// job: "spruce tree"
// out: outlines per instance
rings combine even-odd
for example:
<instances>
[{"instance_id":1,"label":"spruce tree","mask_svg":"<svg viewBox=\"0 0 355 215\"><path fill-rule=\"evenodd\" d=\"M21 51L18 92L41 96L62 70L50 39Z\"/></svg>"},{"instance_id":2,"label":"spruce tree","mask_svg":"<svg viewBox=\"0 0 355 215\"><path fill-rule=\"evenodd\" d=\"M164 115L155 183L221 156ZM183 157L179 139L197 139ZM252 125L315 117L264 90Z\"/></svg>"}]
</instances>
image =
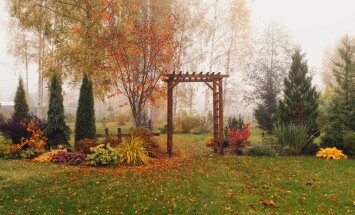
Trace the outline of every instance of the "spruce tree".
<instances>
[{"instance_id":1,"label":"spruce tree","mask_svg":"<svg viewBox=\"0 0 355 215\"><path fill-rule=\"evenodd\" d=\"M66 124L64 118L64 110L63 101L62 88L61 83L56 74L53 74L51 79L50 90L50 97L49 104L48 117L47 121L48 124L44 131L45 136L48 138L48 146L51 148L56 148L59 144L65 147L70 148L69 140L70 138L70 128Z\"/></svg>"},{"instance_id":2,"label":"spruce tree","mask_svg":"<svg viewBox=\"0 0 355 215\"><path fill-rule=\"evenodd\" d=\"M335 106L336 113L339 119L338 120L342 122L344 130L353 131L355 130L355 59L354 61L355 53L355 46L351 42L351 40L346 36L342 41L343 47L338 50L340 57L342 62L336 62L333 71L333 73L336 79L335 91L337 99Z\"/></svg>"},{"instance_id":3,"label":"spruce tree","mask_svg":"<svg viewBox=\"0 0 355 215\"><path fill-rule=\"evenodd\" d=\"M328 124L325 129L325 134L322 138L321 143L321 147L332 147L334 146L344 151L345 154L351 155L355 155L351 153L355 150L355 144L344 144L344 136L349 132L355 132L355 63L354 59L355 48L348 36L342 39L342 47L338 49L340 60L334 63L333 73L336 81L334 88L335 95L332 99L330 104Z\"/></svg>"},{"instance_id":4,"label":"spruce tree","mask_svg":"<svg viewBox=\"0 0 355 215\"><path fill-rule=\"evenodd\" d=\"M270 133L273 127L272 118L275 113L276 113L277 107L277 94L274 88L271 86L274 86L270 84L267 88L263 94L261 102L260 102L254 110L254 114L255 118L257 121L260 128Z\"/></svg>"},{"instance_id":5,"label":"spruce tree","mask_svg":"<svg viewBox=\"0 0 355 215\"><path fill-rule=\"evenodd\" d=\"M23 82L22 78L19 78L19 82L16 93L14 101L14 111L13 118L16 120L24 120L22 119L28 116L29 109L28 105L26 101L26 94L24 89Z\"/></svg>"},{"instance_id":6,"label":"spruce tree","mask_svg":"<svg viewBox=\"0 0 355 215\"><path fill-rule=\"evenodd\" d=\"M318 114L318 106L319 94L314 86L312 88L312 78L308 74L308 69L307 62L304 58L304 54L302 54L300 49L296 49L292 57L292 64L287 77L284 80L284 98L279 101L277 112L275 119L280 122L285 123L293 122L294 123L307 125L310 129L309 134L311 135L316 133L319 134L316 122Z\"/></svg>"},{"instance_id":7,"label":"spruce tree","mask_svg":"<svg viewBox=\"0 0 355 215\"><path fill-rule=\"evenodd\" d=\"M95 117L94 100L92 84L87 75L84 75L81 86L78 106L76 115L75 134L75 143L82 139L87 138L94 139L96 134Z\"/></svg>"}]
</instances>

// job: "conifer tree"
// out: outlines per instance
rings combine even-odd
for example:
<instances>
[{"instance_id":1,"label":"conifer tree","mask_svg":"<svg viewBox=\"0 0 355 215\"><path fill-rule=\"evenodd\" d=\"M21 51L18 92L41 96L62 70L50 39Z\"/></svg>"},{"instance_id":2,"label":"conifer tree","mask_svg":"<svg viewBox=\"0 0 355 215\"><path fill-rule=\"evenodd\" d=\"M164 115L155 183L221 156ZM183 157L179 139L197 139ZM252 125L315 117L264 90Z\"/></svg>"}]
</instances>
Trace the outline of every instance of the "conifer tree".
<instances>
[{"instance_id":1,"label":"conifer tree","mask_svg":"<svg viewBox=\"0 0 355 215\"><path fill-rule=\"evenodd\" d=\"M89 79L87 75L84 75L81 86L78 106L76 115L75 134L75 143L82 139L87 138L94 139L96 134L95 119L94 99L93 92L92 83Z\"/></svg>"},{"instance_id":2,"label":"conifer tree","mask_svg":"<svg viewBox=\"0 0 355 215\"><path fill-rule=\"evenodd\" d=\"M26 94L25 92L22 78L19 78L19 82L16 93L14 101L14 113L13 115L14 119L18 120L22 120L28 115L29 109L28 105L26 101Z\"/></svg>"},{"instance_id":3,"label":"conifer tree","mask_svg":"<svg viewBox=\"0 0 355 215\"><path fill-rule=\"evenodd\" d=\"M61 83L56 74L53 74L51 79L50 90L50 97L49 104L48 117L47 121L48 124L44 131L45 136L48 138L48 146L51 148L56 148L59 144L64 146L70 148L69 140L70 138L70 128L66 124L64 120L64 110L63 101L62 88Z\"/></svg>"},{"instance_id":4,"label":"conifer tree","mask_svg":"<svg viewBox=\"0 0 355 215\"><path fill-rule=\"evenodd\" d=\"M333 71L336 81L335 91L337 99L335 106L336 112L339 118L338 120L342 122L344 130L348 130L355 131L355 58L355 46L351 42L350 37L345 37L342 41L343 47L338 50L342 62L336 62Z\"/></svg>"},{"instance_id":5,"label":"conifer tree","mask_svg":"<svg viewBox=\"0 0 355 215\"><path fill-rule=\"evenodd\" d=\"M355 132L355 54L355 48L348 36L345 36L342 41L342 47L338 49L340 60L335 62L334 63L333 72L336 82L334 87L333 87L335 94L331 101L329 110L328 122L329 122L325 128L325 134L322 138L321 143L321 147L332 147L334 146L344 151L345 154L354 156L353 152L355 151L355 141L351 144L346 144L344 141L344 136L349 132Z\"/></svg>"},{"instance_id":6,"label":"conifer tree","mask_svg":"<svg viewBox=\"0 0 355 215\"><path fill-rule=\"evenodd\" d=\"M308 74L308 69L307 62L304 58L304 54L302 54L300 49L296 49L292 57L292 64L287 77L284 80L284 98L279 101L278 108L276 116L276 120L283 123L287 123L292 122L298 124L302 124L307 125L310 129L309 134L311 135L319 132L316 123L317 118L318 114L318 106L319 94L314 86L312 88L312 78Z\"/></svg>"},{"instance_id":7,"label":"conifer tree","mask_svg":"<svg viewBox=\"0 0 355 215\"><path fill-rule=\"evenodd\" d=\"M254 110L254 114L255 118L257 121L260 128L270 133L273 127L272 118L273 114L275 114L277 109L277 94L275 90L272 86L271 84L270 84L262 95L263 95L261 101Z\"/></svg>"}]
</instances>

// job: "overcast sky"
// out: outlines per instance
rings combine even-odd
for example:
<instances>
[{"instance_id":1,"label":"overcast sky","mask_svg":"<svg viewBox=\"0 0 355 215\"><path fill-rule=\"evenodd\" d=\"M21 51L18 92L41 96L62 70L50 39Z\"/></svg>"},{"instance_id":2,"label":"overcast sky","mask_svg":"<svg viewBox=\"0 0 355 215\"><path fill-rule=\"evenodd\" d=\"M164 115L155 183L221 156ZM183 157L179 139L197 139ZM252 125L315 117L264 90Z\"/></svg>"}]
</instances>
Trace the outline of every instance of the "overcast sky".
<instances>
[{"instance_id":1,"label":"overcast sky","mask_svg":"<svg viewBox=\"0 0 355 215\"><path fill-rule=\"evenodd\" d=\"M252 0L252 25L255 34L263 29L263 27L272 21L276 21L285 27L285 28L306 53L310 67L315 68L318 72L322 65L322 60L324 52L327 48L332 47L343 35L348 34L354 37L355 33L355 0ZM4 7L4 1L0 0L0 101L12 101L17 84L17 78L20 72L24 72L24 66L19 66L15 67L15 61L7 56L7 45L8 41L7 32L7 14ZM29 91L34 94L37 90L37 83L36 85L37 76L35 72L36 68L32 67L29 77L30 81Z\"/></svg>"}]
</instances>

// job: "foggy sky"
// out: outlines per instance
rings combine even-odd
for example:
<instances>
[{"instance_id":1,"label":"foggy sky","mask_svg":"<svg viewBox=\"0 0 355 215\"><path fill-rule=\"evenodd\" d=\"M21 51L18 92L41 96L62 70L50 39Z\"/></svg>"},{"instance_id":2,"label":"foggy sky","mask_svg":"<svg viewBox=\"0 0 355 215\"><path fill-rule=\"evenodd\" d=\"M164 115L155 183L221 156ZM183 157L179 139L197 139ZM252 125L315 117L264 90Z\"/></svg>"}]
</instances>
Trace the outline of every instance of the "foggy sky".
<instances>
[{"instance_id":1,"label":"foggy sky","mask_svg":"<svg viewBox=\"0 0 355 215\"><path fill-rule=\"evenodd\" d=\"M355 14L353 11L355 7L355 0L266 0L251 0L252 26L254 35L257 35L266 25L272 21L276 21L282 25L290 34L295 42L298 43L306 54L309 67L319 71L322 65L322 60L324 51L335 44L343 35L348 34L354 37L355 33ZM7 14L4 7L4 1L0 0L0 101L13 101L13 97L17 86L17 82L19 74L24 75L24 65L16 65L15 60L7 56L7 44L9 40L7 33ZM29 85L29 93L37 93L37 82L36 65L30 66Z\"/></svg>"}]
</instances>

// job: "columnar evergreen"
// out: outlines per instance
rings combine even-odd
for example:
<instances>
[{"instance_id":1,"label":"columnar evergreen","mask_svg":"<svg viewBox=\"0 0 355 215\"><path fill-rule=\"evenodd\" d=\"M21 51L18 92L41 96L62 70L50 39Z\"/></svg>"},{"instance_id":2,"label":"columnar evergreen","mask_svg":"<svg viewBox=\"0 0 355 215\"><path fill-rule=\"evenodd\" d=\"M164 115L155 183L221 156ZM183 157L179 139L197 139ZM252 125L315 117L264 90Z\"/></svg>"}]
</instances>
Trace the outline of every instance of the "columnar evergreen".
<instances>
[{"instance_id":1,"label":"columnar evergreen","mask_svg":"<svg viewBox=\"0 0 355 215\"><path fill-rule=\"evenodd\" d=\"M14 113L13 115L14 119L19 120L21 120L27 116L29 112L29 108L27 103L26 100L26 94L25 92L22 78L19 78L19 82L16 93L14 101Z\"/></svg>"},{"instance_id":2,"label":"columnar evergreen","mask_svg":"<svg viewBox=\"0 0 355 215\"><path fill-rule=\"evenodd\" d=\"M82 139L87 138L94 139L96 134L95 117L94 100L92 84L87 75L84 75L81 86L78 106L76 115L75 134L75 142L77 142Z\"/></svg>"},{"instance_id":3,"label":"columnar evergreen","mask_svg":"<svg viewBox=\"0 0 355 215\"><path fill-rule=\"evenodd\" d=\"M51 79L50 90L50 97L49 104L48 117L47 121L48 125L44 131L45 136L48 137L48 146L51 148L56 148L59 144L64 146L70 148L69 140L70 138L70 128L66 124L64 120L64 110L63 101L62 88L61 83L56 74L53 74Z\"/></svg>"},{"instance_id":4,"label":"columnar evergreen","mask_svg":"<svg viewBox=\"0 0 355 215\"><path fill-rule=\"evenodd\" d=\"M308 74L308 69L307 62L304 58L304 54L302 54L300 49L297 49L292 57L292 64L287 77L284 80L284 98L279 101L277 113L275 117L277 121L284 123L288 123L292 122L298 124L302 124L307 125L310 129L310 134L318 133L318 130L316 122L318 114L318 106L319 94L314 86L312 88L312 78Z\"/></svg>"}]
</instances>

